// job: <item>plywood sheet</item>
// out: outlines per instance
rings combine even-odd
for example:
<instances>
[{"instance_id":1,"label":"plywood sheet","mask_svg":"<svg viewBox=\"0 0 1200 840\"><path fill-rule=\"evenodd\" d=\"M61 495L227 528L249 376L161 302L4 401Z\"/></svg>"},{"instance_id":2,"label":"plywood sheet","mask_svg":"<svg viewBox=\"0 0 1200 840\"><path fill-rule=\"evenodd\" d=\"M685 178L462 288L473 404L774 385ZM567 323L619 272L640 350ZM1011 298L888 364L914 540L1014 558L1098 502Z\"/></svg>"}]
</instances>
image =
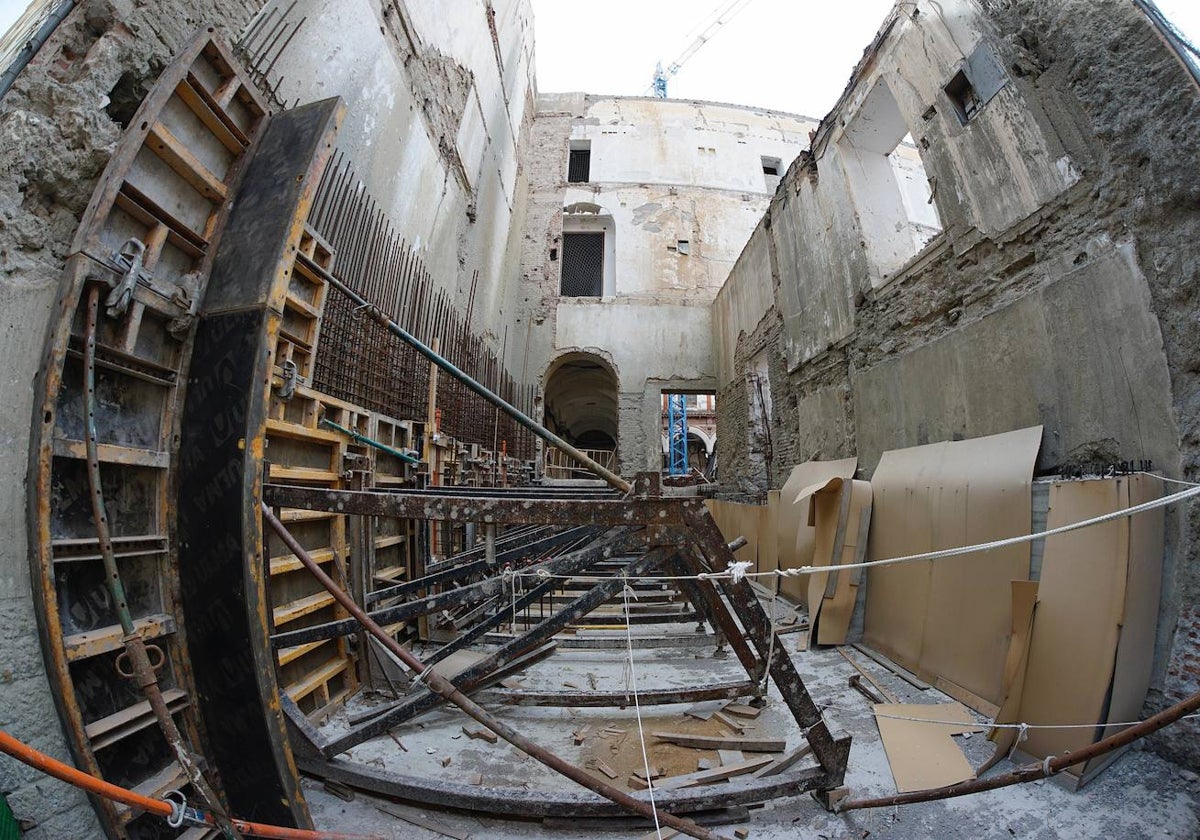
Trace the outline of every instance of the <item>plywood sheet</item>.
<instances>
[{"instance_id":1,"label":"plywood sheet","mask_svg":"<svg viewBox=\"0 0 1200 840\"><path fill-rule=\"evenodd\" d=\"M952 737L956 734L983 731L961 703L942 704L873 704L876 714L920 719L924 721L959 722L955 725L905 720L877 716L876 720L897 788L899 793L938 788L975 778L975 772Z\"/></svg>"},{"instance_id":2,"label":"plywood sheet","mask_svg":"<svg viewBox=\"0 0 1200 840\"><path fill-rule=\"evenodd\" d=\"M867 482L833 478L811 493L815 533L813 567L861 563L865 556L867 531L871 509L871 485ZM845 644L862 571L842 570L834 572L819 572L808 576L809 623L815 628L814 642L824 645ZM807 488L800 495L801 501L812 488Z\"/></svg>"},{"instance_id":3,"label":"plywood sheet","mask_svg":"<svg viewBox=\"0 0 1200 840\"><path fill-rule=\"evenodd\" d=\"M1022 721L1038 724L1075 724L1101 721L1114 668L1127 571L1129 519L1122 519L1046 538L1036 614L1019 717ZM1115 479L1054 482L1050 489L1047 527L1053 528L1113 511L1121 507L1124 487ZM1082 748L1094 741L1094 729L1041 729L1031 731L1021 750L1038 757Z\"/></svg>"},{"instance_id":4,"label":"plywood sheet","mask_svg":"<svg viewBox=\"0 0 1200 840\"><path fill-rule=\"evenodd\" d=\"M993 706L1003 701L1003 672L1011 626L1010 581L1029 577L1029 546L1024 544L981 554L870 570L864 640L929 681L941 677ZM1032 472L1041 438L1041 426L1002 434L885 452L872 479L874 503L868 558L872 560L970 544L1029 533Z\"/></svg>"},{"instance_id":5,"label":"plywood sheet","mask_svg":"<svg viewBox=\"0 0 1200 840\"><path fill-rule=\"evenodd\" d=\"M832 477L852 478L857 468L857 457L830 461L808 461L794 467L780 492L779 511L776 522L778 568L785 569L811 564L815 530L810 524L810 505L794 505L796 497L803 488L826 481ZM791 599L806 605L806 583L801 578L786 578L781 580L780 591Z\"/></svg>"}]
</instances>

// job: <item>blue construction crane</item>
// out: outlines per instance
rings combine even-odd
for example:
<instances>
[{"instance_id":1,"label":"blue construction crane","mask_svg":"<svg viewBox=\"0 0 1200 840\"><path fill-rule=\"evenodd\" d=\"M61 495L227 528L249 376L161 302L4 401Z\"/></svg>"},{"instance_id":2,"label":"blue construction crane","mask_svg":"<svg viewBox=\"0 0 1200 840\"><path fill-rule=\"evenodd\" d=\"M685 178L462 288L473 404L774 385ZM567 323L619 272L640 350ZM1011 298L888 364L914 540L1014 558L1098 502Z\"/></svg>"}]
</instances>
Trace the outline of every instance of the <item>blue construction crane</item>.
<instances>
[{"instance_id":1,"label":"blue construction crane","mask_svg":"<svg viewBox=\"0 0 1200 840\"><path fill-rule=\"evenodd\" d=\"M688 433L686 396L682 394L669 394L668 399L668 426L667 430L668 446L668 474L673 476L680 475L685 475L689 474L687 443Z\"/></svg>"},{"instance_id":2,"label":"blue construction crane","mask_svg":"<svg viewBox=\"0 0 1200 840\"><path fill-rule=\"evenodd\" d=\"M657 63L651 87L654 96L663 99L667 98L667 81L676 74L685 62L689 59L714 36L716 32L749 4L752 0L722 0L716 9L709 15L710 21L691 44L664 70L661 60Z\"/></svg>"}]
</instances>

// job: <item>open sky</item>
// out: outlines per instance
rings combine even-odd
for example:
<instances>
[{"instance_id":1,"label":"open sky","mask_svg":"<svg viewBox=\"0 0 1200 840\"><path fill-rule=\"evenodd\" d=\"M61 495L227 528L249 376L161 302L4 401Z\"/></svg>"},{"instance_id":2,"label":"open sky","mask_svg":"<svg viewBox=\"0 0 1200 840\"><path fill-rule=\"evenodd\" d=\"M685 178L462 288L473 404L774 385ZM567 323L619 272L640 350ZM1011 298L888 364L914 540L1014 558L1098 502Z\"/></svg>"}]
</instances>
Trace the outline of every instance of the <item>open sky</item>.
<instances>
[{"instance_id":1,"label":"open sky","mask_svg":"<svg viewBox=\"0 0 1200 840\"><path fill-rule=\"evenodd\" d=\"M821 118L831 109L859 58L893 4L893 0L609 0L597 4L580 0L531 0L534 9L538 88L546 92L581 91L600 94L647 95L657 60L667 68L726 7L736 10L669 83L669 94L674 98L703 99L770 108ZM1200 3L1195 0L1158 0L1158 5L1194 44L1200 42ZM28 5L28 0L0 0L0 32L6 31ZM1097 15L1096 30L1101 32L1105 21Z\"/></svg>"},{"instance_id":2,"label":"open sky","mask_svg":"<svg viewBox=\"0 0 1200 840\"><path fill-rule=\"evenodd\" d=\"M733 4L734 14L670 81L667 91L672 98L701 99L768 108L821 118L832 108L860 57L893 5L893 0L710 0L607 0L603 3L587 3L576 0L533 0L538 89L543 92L585 91L598 94L647 95L657 60L666 67L688 47L720 10ZM1160 0L1159 7L1195 44L1200 37L1200 3L1195 0ZM1097 30L1103 29L1103 18L1097 15Z\"/></svg>"}]
</instances>

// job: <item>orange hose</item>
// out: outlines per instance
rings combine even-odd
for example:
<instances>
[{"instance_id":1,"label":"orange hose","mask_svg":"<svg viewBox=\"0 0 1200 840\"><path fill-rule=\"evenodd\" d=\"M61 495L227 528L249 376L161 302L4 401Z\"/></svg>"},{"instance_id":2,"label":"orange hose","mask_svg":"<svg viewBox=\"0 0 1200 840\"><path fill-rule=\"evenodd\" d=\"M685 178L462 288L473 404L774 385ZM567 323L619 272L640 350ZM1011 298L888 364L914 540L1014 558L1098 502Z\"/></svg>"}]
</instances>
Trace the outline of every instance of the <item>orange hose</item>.
<instances>
[{"instance_id":1,"label":"orange hose","mask_svg":"<svg viewBox=\"0 0 1200 840\"><path fill-rule=\"evenodd\" d=\"M165 818L171 815L173 809L171 803L145 796L99 779L44 754L18 740L0 729L0 751L44 773L88 792ZM256 823L231 818L232 826L239 832L249 836L279 840L383 840L376 835L352 835L304 830ZM205 813L205 820L216 828L215 819Z\"/></svg>"}]
</instances>

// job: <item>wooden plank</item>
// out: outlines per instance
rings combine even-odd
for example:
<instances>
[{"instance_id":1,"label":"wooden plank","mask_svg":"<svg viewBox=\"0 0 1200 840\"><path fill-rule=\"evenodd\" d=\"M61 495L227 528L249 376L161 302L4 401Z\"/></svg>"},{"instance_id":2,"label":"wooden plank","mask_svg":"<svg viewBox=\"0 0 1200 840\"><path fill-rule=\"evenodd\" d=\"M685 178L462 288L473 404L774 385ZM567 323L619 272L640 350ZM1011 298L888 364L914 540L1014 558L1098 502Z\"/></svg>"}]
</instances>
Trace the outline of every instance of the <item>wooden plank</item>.
<instances>
[{"instance_id":1,"label":"wooden plank","mask_svg":"<svg viewBox=\"0 0 1200 840\"><path fill-rule=\"evenodd\" d=\"M312 428L303 425L275 419L268 419L266 425L268 435L278 435L308 441L319 441L338 445L346 439L342 434L320 428Z\"/></svg>"},{"instance_id":2,"label":"wooden plank","mask_svg":"<svg viewBox=\"0 0 1200 840\"><path fill-rule=\"evenodd\" d=\"M298 701L328 682L344 670L349 664L347 660L340 658L331 660L320 667L308 673L304 678L285 687L285 691L293 701Z\"/></svg>"},{"instance_id":3,"label":"wooden plank","mask_svg":"<svg viewBox=\"0 0 1200 840\"><path fill-rule=\"evenodd\" d=\"M741 762L683 775L664 778L654 781L655 790L673 790L699 786L727 780L734 777L752 773L773 763L776 760L769 756L764 756ZM643 789L649 785L637 777L631 777L632 786Z\"/></svg>"},{"instance_id":4,"label":"wooden plank","mask_svg":"<svg viewBox=\"0 0 1200 840\"><path fill-rule=\"evenodd\" d=\"M236 125L223 119L220 106L194 74L189 72L184 79L177 85L175 93L179 98L218 140L234 155L242 155L249 141Z\"/></svg>"},{"instance_id":5,"label":"wooden plank","mask_svg":"<svg viewBox=\"0 0 1200 840\"><path fill-rule=\"evenodd\" d=\"M339 474L330 470L324 470L312 468L288 467L283 465L271 464L270 471L270 478L291 481L323 482L331 484L337 482L340 478Z\"/></svg>"},{"instance_id":6,"label":"wooden plank","mask_svg":"<svg viewBox=\"0 0 1200 840\"><path fill-rule=\"evenodd\" d=\"M885 656L861 644L854 643L852 647L916 688L922 691L929 690L931 686L906 669L900 666Z\"/></svg>"},{"instance_id":7,"label":"wooden plank","mask_svg":"<svg viewBox=\"0 0 1200 840\"><path fill-rule=\"evenodd\" d=\"M397 806L389 804L376 804L377 810L413 825L455 840L469 840L470 835L443 823L431 819L407 809L402 810Z\"/></svg>"},{"instance_id":8,"label":"wooden plank","mask_svg":"<svg viewBox=\"0 0 1200 840\"><path fill-rule=\"evenodd\" d=\"M273 620L276 627L326 607L336 602L329 592L321 592L274 608L273 613Z\"/></svg>"},{"instance_id":9,"label":"wooden plank","mask_svg":"<svg viewBox=\"0 0 1200 840\"><path fill-rule=\"evenodd\" d=\"M170 462L170 453L166 452L101 443L96 446L100 463L108 463L166 469ZM84 441L55 437L53 443L54 456L83 460L87 459L86 445Z\"/></svg>"},{"instance_id":10,"label":"wooden plank","mask_svg":"<svg viewBox=\"0 0 1200 840\"><path fill-rule=\"evenodd\" d=\"M273 576L299 570L305 567L294 554L289 554L272 558L269 563L270 574ZM320 564L332 561L335 557L333 548L324 548L309 552L313 559Z\"/></svg>"},{"instance_id":11,"label":"wooden plank","mask_svg":"<svg viewBox=\"0 0 1200 840\"><path fill-rule=\"evenodd\" d=\"M786 748L786 739L776 739L744 737L708 736L656 731L651 733L655 737L678 745L692 748L713 750L726 749L754 752L783 752Z\"/></svg>"},{"instance_id":12,"label":"wooden plank","mask_svg":"<svg viewBox=\"0 0 1200 840\"><path fill-rule=\"evenodd\" d=\"M169 790L177 789L188 783L186 775L176 760L172 762L142 782L131 789L140 795L154 799L158 799ZM115 803L115 808L118 819L124 824L145 812L120 803Z\"/></svg>"},{"instance_id":13,"label":"wooden plank","mask_svg":"<svg viewBox=\"0 0 1200 840\"><path fill-rule=\"evenodd\" d=\"M124 633L120 625L113 625L84 632L64 636L64 645L67 661L74 662L103 654L117 651L123 648L122 640ZM134 619L135 628L145 640L158 638L175 632L176 626L174 617L168 614L162 613Z\"/></svg>"},{"instance_id":14,"label":"wooden plank","mask_svg":"<svg viewBox=\"0 0 1200 840\"><path fill-rule=\"evenodd\" d=\"M763 777L776 775L790 768L812 752L812 746L806 743L754 772L754 777Z\"/></svg>"},{"instance_id":15,"label":"wooden plank","mask_svg":"<svg viewBox=\"0 0 1200 840\"><path fill-rule=\"evenodd\" d=\"M150 129L147 138L146 145L186 182L207 199L215 203L221 203L225 198L228 191L226 186L217 176L195 157L193 153L162 122L156 122Z\"/></svg>"},{"instance_id":16,"label":"wooden plank","mask_svg":"<svg viewBox=\"0 0 1200 840\"><path fill-rule=\"evenodd\" d=\"M110 745L142 729L155 724L155 719L149 701L141 701L85 726L84 730L94 750L98 750ZM173 687L162 692L163 700L173 714L190 704L185 691Z\"/></svg>"},{"instance_id":17,"label":"wooden plank","mask_svg":"<svg viewBox=\"0 0 1200 840\"><path fill-rule=\"evenodd\" d=\"M277 651L277 658L279 666L283 666L303 656L309 652L333 640L319 640L317 641L308 643L292 647L282 648Z\"/></svg>"}]
</instances>

